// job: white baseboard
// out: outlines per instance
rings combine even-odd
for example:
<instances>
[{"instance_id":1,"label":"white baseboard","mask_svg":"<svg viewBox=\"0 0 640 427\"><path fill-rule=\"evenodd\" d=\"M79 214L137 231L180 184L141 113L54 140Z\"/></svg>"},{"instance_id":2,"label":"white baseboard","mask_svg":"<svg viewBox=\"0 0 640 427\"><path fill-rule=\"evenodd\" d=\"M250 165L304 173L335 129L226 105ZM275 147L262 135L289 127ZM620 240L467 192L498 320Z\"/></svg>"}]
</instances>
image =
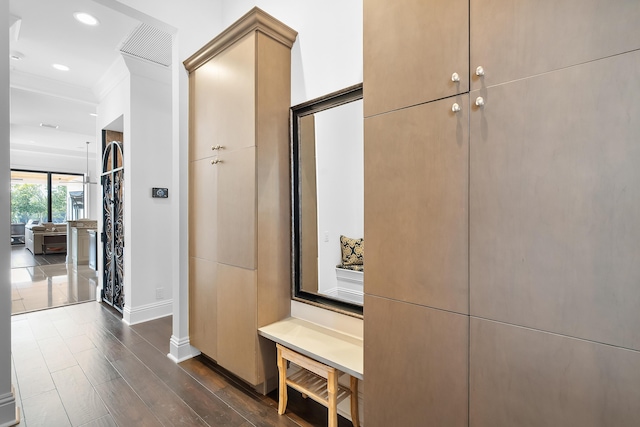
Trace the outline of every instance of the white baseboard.
<instances>
[{"instance_id":1,"label":"white baseboard","mask_svg":"<svg viewBox=\"0 0 640 427\"><path fill-rule=\"evenodd\" d=\"M129 325L133 325L168 316L173 314L173 300L165 300L137 307L125 306L123 312L123 321Z\"/></svg>"},{"instance_id":2,"label":"white baseboard","mask_svg":"<svg viewBox=\"0 0 640 427\"><path fill-rule=\"evenodd\" d=\"M166 356L177 364L185 360L188 360L202 353L196 348L190 345L190 341L188 337L184 338L179 338L172 335L170 339L170 353Z\"/></svg>"},{"instance_id":3,"label":"white baseboard","mask_svg":"<svg viewBox=\"0 0 640 427\"><path fill-rule=\"evenodd\" d=\"M1 396L0 397L0 427L6 427L13 426L19 423L20 419L19 407L16 406L15 394L12 387L12 391Z\"/></svg>"}]
</instances>

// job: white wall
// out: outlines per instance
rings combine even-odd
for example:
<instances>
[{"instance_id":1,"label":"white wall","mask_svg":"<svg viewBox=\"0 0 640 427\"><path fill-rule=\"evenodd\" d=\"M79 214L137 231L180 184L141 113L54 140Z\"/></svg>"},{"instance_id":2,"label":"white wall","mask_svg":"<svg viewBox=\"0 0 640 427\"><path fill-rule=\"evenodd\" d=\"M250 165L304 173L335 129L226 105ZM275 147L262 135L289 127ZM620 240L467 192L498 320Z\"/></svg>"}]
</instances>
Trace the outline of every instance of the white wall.
<instances>
[{"instance_id":1,"label":"white wall","mask_svg":"<svg viewBox=\"0 0 640 427\"><path fill-rule=\"evenodd\" d=\"M10 219L10 196L9 192L10 172L9 158L10 154L9 144L10 138L9 79L9 36L7 31L1 31L0 36L0 225L0 242L4 242L0 247L0 426L12 425L16 419L16 402L12 391L11 376L11 306L12 302L11 293L10 268L10 233L9 229ZM9 22L9 9L8 2L0 2L0 22Z\"/></svg>"},{"instance_id":2,"label":"white wall","mask_svg":"<svg viewBox=\"0 0 640 427\"><path fill-rule=\"evenodd\" d=\"M84 174L86 171L86 154L84 153L78 156L72 156L61 154L11 149L11 168L18 169L27 169L34 170ZM90 144L89 165L90 174L92 179L96 178L95 163L95 150L96 144Z\"/></svg>"},{"instance_id":3,"label":"white wall","mask_svg":"<svg viewBox=\"0 0 640 427\"><path fill-rule=\"evenodd\" d=\"M124 320L132 324L171 314L172 310L172 271L178 266L171 262L172 243L171 235L172 219L171 204L174 200L171 188L172 165L171 70L146 62L131 58L124 58L130 72L130 101L129 132L125 137L125 300ZM165 199L151 197L152 186L169 188L169 198ZM148 77L153 73L153 78Z\"/></svg>"},{"instance_id":4,"label":"white wall","mask_svg":"<svg viewBox=\"0 0 640 427\"><path fill-rule=\"evenodd\" d=\"M151 197L151 187L162 187L171 188L172 172L172 110L171 69L129 57L124 57L110 69L116 80L104 84L112 88L98 106L98 134L122 116L124 157L124 231L125 235L124 264L124 284L125 304L123 318L127 323L133 324L171 314L173 289L172 275L178 264L165 261L171 257L172 245L172 203L176 203L170 190L168 199L155 199ZM102 247L99 251L99 262L102 262ZM101 230L103 225L100 217L99 222Z\"/></svg>"},{"instance_id":5,"label":"white wall","mask_svg":"<svg viewBox=\"0 0 640 427\"><path fill-rule=\"evenodd\" d=\"M108 128L113 122L118 121L122 116L123 120L124 147L126 147L130 130L130 77L125 65L124 60L121 60L111 68L113 79L109 84L110 89L98 105L96 110L97 114L96 122L97 126L96 131L96 135L97 145L102 146L102 129ZM103 286L103 276L102 272L103 260L103 254L102 245L99 244L97 261L98 265L98 291L96 295L98 300L101 300L100 292ZM104 231L104 226L102 212L102 193L94 201L94 207L99 214L97 215L98 227L98 231ZM101 171L101 154L96 160L96 169ZM99 172L96 179L100 182L100 174ZM125 284L127 279L125 271ZM126 167L126 155L125 157L125 169ZM125 239L127 238L125 228ZM125 203L125 210L128 208ZM125 170L125 180L126 178L126 168ZM102 186L98 188L102 191Z\"/></svg>"},{"instance_id":6,"label":"white wall","mask_svg":"<svg viewBox=\"0 0 640 427\"><path fill-rule=\"evenodd\" d=\"M363 78L362 32L362 0L335 0L313 1L287 0L224 0L222 4L222 22L224 27L228 26L253 7L257 6L281 21L298 32L298 37L292 49L292 106L361 82Z\"/></svg>"},{"instance_id":7,"label":"white wall","mask_svg":"<svg viewBox=\"0 0 640 427\"><path fill-rule=\"evenodd\" d=\"M191 349L188 344L188 262L187 191L188 177L188 75L180 63L254 6L259 7L299 32L299 36L292 49L292 105L362 82L362 0L330 0L319 2L304 2L292 0L184 0L180 2L158 2L154 0L95 0L101 3L134 16L138 11L175 29L174 43L173 96L173 145L171 154L173 158L173 184L170 189L176 197L171 200L173 228L170 239L173 250L172 257L177 266L173 273L174 297L173 335L171 339L171 357L177 360L189 357ZM347 317L331 312L338 319Z\"/></svg>"},{"instance_id":8,"label":"white wall","mask_svg":"<svg viewBox=\"0 0 640 427\"><path fill-rule=\"evenodd\" d=\"M318 230L318 264L319 292L325 294L334 292L337 285L335 266L341 263L340 234L352 238L362 238L364 234L364 182L363 101L359 100L339 107L315 113L317 193Z\"/></svg>"}]
</instances>

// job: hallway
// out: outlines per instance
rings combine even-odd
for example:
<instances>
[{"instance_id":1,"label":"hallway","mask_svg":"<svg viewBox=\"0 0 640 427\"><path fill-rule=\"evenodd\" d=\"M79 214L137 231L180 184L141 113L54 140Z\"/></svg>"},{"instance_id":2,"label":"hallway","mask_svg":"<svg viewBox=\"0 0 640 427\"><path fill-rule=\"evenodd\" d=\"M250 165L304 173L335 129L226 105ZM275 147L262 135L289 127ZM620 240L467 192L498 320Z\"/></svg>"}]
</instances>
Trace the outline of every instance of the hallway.
<instances>
[{"instance_id":1,"label":"hallway","mask_svg":"<svg viewBox=\"0 0 640 427\"><path fill-rule=\"evenodd\" d=\"M176 365L167 356L171 331L171 316L129 327L109 308L97 302L91 302L12 316L12 378L21 415L20 427L97 426L265 426L327 426L327 410L310 399L302 399L298 393L289 389L289 404L285 416L277 415L277 391L261 396L229 376L204 357L197 357ZM339 417L339 427L352 426L348 420Z\"/></svg>"}]
</instances>

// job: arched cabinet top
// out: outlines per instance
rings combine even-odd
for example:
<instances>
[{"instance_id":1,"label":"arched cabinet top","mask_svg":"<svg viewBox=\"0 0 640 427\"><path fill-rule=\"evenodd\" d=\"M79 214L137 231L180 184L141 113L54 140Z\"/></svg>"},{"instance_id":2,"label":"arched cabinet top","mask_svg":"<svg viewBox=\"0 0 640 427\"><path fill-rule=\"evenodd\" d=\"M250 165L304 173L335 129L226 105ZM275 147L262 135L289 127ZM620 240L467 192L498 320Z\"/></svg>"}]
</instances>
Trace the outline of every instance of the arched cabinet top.
<instances>
[{"instance_id":1,"label":"arched cabinet top","mask_svg":"<svg viewBox=\"0 0 640 427\"><path fill-rule=\"evenodd\" d=\"M210 59L246 35L254 31L259 31L288 47L291 48L297 36L297 32L256 6L237 21L183 62L184 65L188 72L191 73Z\"/></svg>"}]
</instances>

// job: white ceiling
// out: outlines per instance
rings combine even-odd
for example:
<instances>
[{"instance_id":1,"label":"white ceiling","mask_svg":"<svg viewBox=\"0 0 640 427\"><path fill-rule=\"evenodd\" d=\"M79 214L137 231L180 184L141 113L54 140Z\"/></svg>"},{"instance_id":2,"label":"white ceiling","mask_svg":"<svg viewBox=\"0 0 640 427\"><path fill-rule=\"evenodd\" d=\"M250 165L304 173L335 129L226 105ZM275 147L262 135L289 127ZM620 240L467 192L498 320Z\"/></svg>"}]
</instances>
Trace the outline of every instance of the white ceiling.
<instances>
[{"instance_id":1,"label":"white ceiling","mask_svg":"<svg viewBox=\"0 0 640 427\"><path fill-rule=\"evenodd\" d=\"M22 55L21 61L11 60L11 146L16 149L46 151L75 151L84 156L87 141L96 142L96 118L89 114L95 112L98 100L95 91L97 83L108 69L121 56L119 49L122 43L141 22L90 0L10 0L11 33L15 38L10 39L10 53ZM99 19L100 25L93 27L82 24L74 19L73 12L87 12ZM70 71L58 71L51 66L55 63L69 66ZM42 128L39 123L58 125L58 129Z\"/></svg>"}]
</instances>

